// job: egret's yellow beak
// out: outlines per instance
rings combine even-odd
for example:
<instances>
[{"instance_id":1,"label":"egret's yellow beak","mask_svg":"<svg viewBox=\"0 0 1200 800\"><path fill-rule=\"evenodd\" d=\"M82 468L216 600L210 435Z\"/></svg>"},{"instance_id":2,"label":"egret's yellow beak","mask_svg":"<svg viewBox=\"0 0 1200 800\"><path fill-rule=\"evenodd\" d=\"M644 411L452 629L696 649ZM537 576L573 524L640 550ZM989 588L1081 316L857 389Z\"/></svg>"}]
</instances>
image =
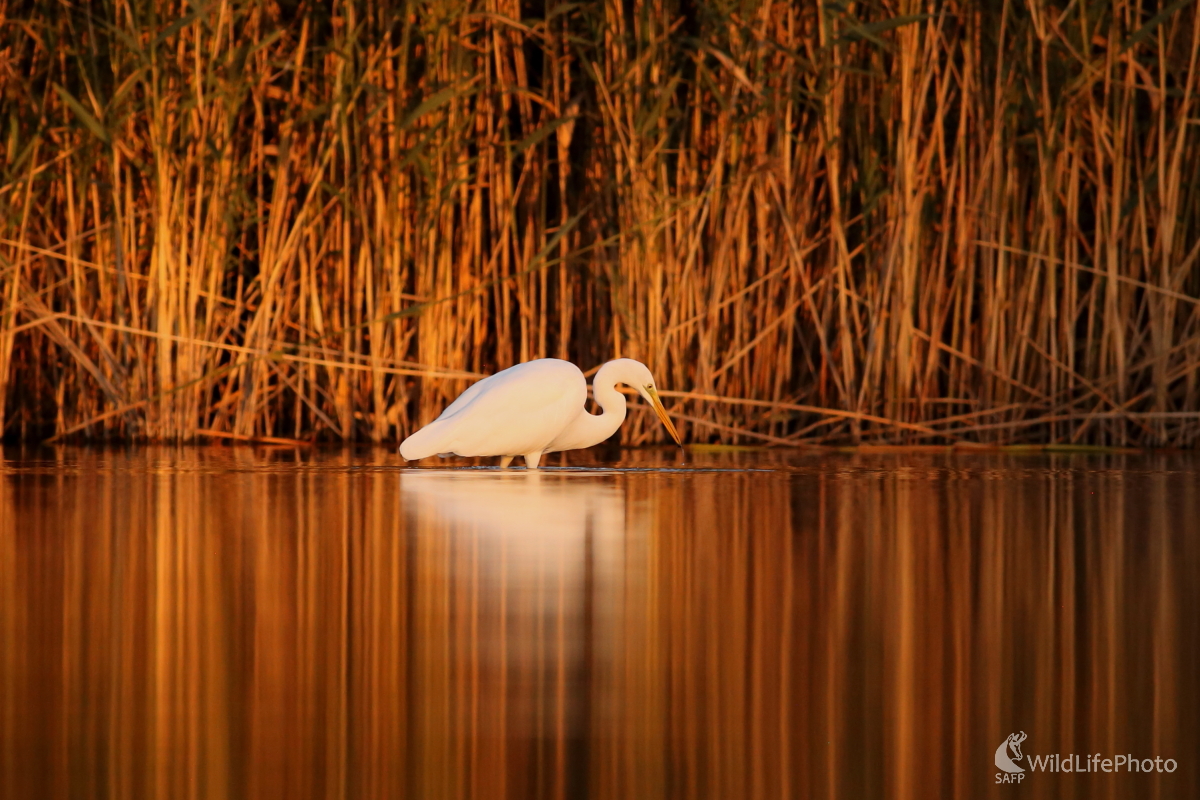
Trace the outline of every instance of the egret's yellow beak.
<instances>
[{"instance_id":1,"label":"egret's yellow beak","mask_svg":"<svg viewBox=\"0 0 1200 800\"><path fill-rule=\"evenodd\" d=\"M677 444L682 447L682 443L676 429L667 414L657 393L656 389L652 386L647 386L646 390L655 412L668 431L671 436Z\"/></svg>"}]
</instances>

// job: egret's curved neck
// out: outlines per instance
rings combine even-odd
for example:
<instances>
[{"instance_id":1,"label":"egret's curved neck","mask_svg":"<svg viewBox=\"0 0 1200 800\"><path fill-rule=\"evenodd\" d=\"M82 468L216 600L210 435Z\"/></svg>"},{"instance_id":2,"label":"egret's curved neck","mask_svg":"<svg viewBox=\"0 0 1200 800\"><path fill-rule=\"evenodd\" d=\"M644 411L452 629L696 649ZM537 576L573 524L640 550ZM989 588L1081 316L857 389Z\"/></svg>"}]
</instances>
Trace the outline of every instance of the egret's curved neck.
<instances>
[{"instance_id":1,"label":"egret's curved neck","mask_svg":"<svg viewBox=\"0 0 1200 800\"><path fill-rule=\"evenodd\" d=\"M595 438L595 444L604 441L614 434L626 418L627 409L625 396L615 388L619 377L605 365L597 373L593 381L593 397L602 410L602 414L596 415L588 414Z\"/></svg>"},{"instance_id":2,"label":"egret's curved neck","mask_svg":"<svg viewBox=\"0 0 1200 800\"><path fill-rule=\"evenodd\" d=\"M607 364L597 372L593 382L593 396L603 412L600 417L607 418L611 415L615 421L612 429L614 433L626 416L626 400L625 395L615 389L616 383L620 380L618 375L614 374L617 370L609 370Z\"/></svg>"},{"instance_id":3,"label":"egret's curved neck","mask_svg":"<svg viewBox=\"0 0 1200 800\"><path fill-rule=\"evenodd\" d=\"M620 381L619 368L610 369L611 364L606 364L597 373L593 381L593 396L603 412L595 416L583 408L573 424L555 441L556 449L576 449L589 447L606 440L616 432L626 417L626 397L614 388L616 383Z\"/></svg>"}]
</instances>

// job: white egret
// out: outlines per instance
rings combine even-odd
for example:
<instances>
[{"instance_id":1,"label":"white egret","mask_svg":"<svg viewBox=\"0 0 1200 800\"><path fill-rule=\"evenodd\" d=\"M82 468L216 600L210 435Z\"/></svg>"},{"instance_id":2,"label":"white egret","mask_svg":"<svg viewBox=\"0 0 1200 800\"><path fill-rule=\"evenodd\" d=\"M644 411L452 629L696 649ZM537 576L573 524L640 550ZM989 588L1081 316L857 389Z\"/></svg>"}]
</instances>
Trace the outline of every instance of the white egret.
<instances>
[{"instance_id":1,"label":"white egret","mask_svg":"<svg viewBox=\"0 0 1200 800\"><path fill-rule=\"evenodd\" d=\"M434 455L501 456L501 468L506 468L515 456L523 456L528 467L535 470L543 453L590 447L609 438L626 418L626 399L614 386L620 382L632 387L649 402L677 444L681 443L677 432L662 406L649 369L637 360L622 358L604 364L593 379L593 394L604 413L595 416L586 410L587 385L582 371L572 363L557 359L538 359L505 369L470 386L434 421L405 439L398 450L404 459L412 461Z\"/></svg>"}]
</instances>

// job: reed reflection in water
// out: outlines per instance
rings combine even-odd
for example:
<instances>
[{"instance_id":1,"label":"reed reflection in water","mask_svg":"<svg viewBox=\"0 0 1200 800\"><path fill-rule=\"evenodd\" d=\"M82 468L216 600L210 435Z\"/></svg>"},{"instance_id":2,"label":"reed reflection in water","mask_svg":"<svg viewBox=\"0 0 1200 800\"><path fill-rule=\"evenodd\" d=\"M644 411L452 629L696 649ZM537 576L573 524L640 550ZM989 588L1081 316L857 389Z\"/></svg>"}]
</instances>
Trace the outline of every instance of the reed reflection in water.
<instances>
[{"instance_id":1,"label":"reed reflection in water","mask_svg":"<svg viewBox=\"0 0 1200 800\"><path fill-rule=\"evenodd\" d=\"M9 798L578 798L1000 797L1194 797L1200 794L1200 623L1200 486L1196 461L1185 457L805 456L783 453L701 456L682 470L655 470L670 457L645 452L589 471L402 470L388 453L148 448L128 451L6 451L0 470L0 797ZM994 750L1016 731L1026 731L1025 753L1129 754L1176 759L1172 774L1026 774L1021 787L995 786Z\"/></svg>"}]
</instances>

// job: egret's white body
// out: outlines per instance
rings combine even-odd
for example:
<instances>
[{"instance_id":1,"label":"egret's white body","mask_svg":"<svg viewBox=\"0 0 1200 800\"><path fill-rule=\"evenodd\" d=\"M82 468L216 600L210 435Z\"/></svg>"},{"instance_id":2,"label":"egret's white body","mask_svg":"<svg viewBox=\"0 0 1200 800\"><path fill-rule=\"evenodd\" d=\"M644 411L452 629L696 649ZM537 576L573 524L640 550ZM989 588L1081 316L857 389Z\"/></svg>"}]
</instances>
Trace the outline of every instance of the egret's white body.
<instances>
[{"instance_id":1,"label":"egret's white body","mask_svg":"<svg viewBox=\"0 0 1200 800\"><path fill-rule=\"evenodd\" d=\"M677 443L680 439L661 405L648 367L633 359L617 359L602 366L593 380L593 394L604 413L593 415L586 410L587 384L581 369L569 362L557 359L540 359L513 366L471 385L438 418L403 441L399 453L408 461L435 455L500 456L504 467L516 456L523 456L529 468L537 468L542 453L585 448L602 442L616 432L626 415L626 397L615 389L616 384L625 383L636 389L653 407Z\"/></svg>"}]
</instances>

